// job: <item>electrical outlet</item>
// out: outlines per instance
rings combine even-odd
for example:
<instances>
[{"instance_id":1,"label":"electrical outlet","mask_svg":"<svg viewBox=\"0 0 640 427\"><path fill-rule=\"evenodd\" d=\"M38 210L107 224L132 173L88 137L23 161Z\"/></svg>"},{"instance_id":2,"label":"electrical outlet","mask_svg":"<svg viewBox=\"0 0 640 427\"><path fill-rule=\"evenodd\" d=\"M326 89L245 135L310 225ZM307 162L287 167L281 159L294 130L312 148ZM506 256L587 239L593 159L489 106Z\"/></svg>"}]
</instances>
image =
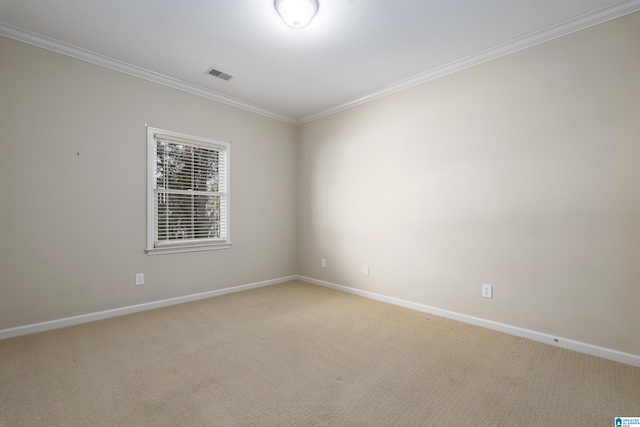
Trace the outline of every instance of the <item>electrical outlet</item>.
<instances>
[{"instance_id":1,"label":"electrical outlet","mask_svg":"<svg viewBox=\"0 0 640 427\"><path fill-rule=\"evenodd\" d=\"M363 268L363 275L368 276L369 274L369 267L366 265L364 265Z\"/></svg>"},{"instance_id":2,"label":"electrical outlet","mask_svg":"<svg viewBox=\"0 0 640 427\"><path fill-rule=\"evenodd\" d=\"M144 275L143 273L139 273L135 275L135 282L136 286L143 285L144 283Z\"/></svg>"},{"instance_id":3,"label":"electrical outlet","mask_svg":"<svg viewBox=\"0 0 640 427\"><path fill-rule=\"evenodd\" d=\"M324 268L326 267L326 259L322 258L321 261L321 267Z\"/></svg>"},{"instance_id":4,"label":"electrical outlet","mask_svg":"<svg viewBox=\"0 0 640 427\"><path fill-rule=\"evenodd\" d=\"M492 298L492 285L487 284L483 284L482 287L482 297L488 298Z\"/></svg>"}]
</instances>

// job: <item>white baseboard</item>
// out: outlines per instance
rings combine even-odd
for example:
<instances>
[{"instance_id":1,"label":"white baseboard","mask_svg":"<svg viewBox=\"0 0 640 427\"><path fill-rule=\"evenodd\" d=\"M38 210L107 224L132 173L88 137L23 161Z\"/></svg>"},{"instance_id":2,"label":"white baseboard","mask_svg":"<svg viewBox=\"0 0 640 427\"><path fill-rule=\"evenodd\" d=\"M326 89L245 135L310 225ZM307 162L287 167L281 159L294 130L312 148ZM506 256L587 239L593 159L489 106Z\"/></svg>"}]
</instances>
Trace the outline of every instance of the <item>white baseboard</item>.
<instances>
[{"instance_id":1,"label":"white baseboard","mask_svg":"<svg viewBox=\"0 0 640 427\"><path fill-rule=\"evenodd\" d=\"M59 319L27 325L0 330L0 340L44 331L86 323L113 317L121 316L138 312L184 303L247 290L295 280L297 280L297 276L289 276L280 278L227 288L151 302L76 316Z\"/></svg>"},{"instance_id":2,"label":"white baseboard","mask_svg":"<svg viewBox=\"0 0 640 427\"><path fill-rule=\"evenodd\" d=\"M439 316L529 339L633 366L640 367L640 356L543 333L450 311L422 304L348 287L303 276L295 275L243 285L157 301L81 315L0 330L0 340L110 318L163 307L199 300L295 280L298 280L367 298Z\"/></svg>"},{"instance_id":3,"label":"white baseboard","mask_svg":"<svg viewBox=\"0 0 640 427\"><path fill-rule=\"evenodd\" d=\"M466 315L384 295L348 287L303 276L297 276L298 280L344 292L391 304L431 314L454 320L502 332L512 335L575 351L637 367L640 367L640 356L564 338L484 319Z\"/></svg>"}]
</instances>

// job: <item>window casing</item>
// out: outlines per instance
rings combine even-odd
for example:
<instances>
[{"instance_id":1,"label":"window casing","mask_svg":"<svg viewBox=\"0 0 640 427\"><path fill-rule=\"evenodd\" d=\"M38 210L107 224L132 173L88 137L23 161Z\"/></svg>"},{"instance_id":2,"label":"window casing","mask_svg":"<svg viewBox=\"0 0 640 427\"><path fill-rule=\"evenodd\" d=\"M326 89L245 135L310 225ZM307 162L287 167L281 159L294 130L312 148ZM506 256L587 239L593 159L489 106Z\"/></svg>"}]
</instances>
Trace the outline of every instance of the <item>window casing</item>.
<instances>
[{"instance_id":1,"label":"window casing","mask_svg":"<svg viewBox=\"0 0 640 427\"><path fill-rule=\"evenodd\" d=\"M229 183L230 143L192 136L170 131L148 127L147 132L148 179L147 200L147 253L152 254L209 250L216 249L225 249L231 247L229 224Z\"/></svg>"}]
</instances>

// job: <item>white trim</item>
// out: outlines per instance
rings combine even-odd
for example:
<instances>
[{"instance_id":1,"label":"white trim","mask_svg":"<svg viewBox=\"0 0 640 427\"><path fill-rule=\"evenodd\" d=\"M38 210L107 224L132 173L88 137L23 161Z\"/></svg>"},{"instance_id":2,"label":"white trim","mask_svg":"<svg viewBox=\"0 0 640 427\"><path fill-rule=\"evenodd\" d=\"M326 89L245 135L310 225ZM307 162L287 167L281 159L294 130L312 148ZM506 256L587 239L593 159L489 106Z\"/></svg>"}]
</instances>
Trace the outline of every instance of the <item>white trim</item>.
<instances>
[{"instance_id":1,"label":"white trim","mask_svg":"<svg viewBox=\"0 0 640 427\"><path fill-rule=\"evenodd\" d=\"M64 43L0 22L0 35L35 46L91 63L100 66L189 93L261 115L295 125L298 122L295 118L268 110L263 108L223 94L142 68L98 54L93 52L73 45Z\"/></svg>"},{"instance_id":2,"label":"white trim","mask_svg":"<svg viewBox=\"0 0 640 427\"><path fill-rule=\"evenodd\" d=\"M297 276L298 280L371 299L419 311L466 323L524 338L598 357L633 366L640 367L640 356L564 338L505 324L433 307L422 304L400 299L319 280L303 276Z\"/></svg>"},{"instance_id":3,"label":"white trim","mask_svg":"<svg viewBox=\"0 0 640 427\"><path fill-rule=\"evenodd\" d=\"M297 276L288 276L280 278L243 285L167 299L125 307L54 320L0 330L0 340L65 327L86 323L109 318L165 307L199 300L252 289L290 281L297 279Z\"/></svg>"},{"instance_id":4,"label":"white trim","mask_svg":"<svg viewBox=\"0 0 640 427\"><path fill-rule=\"evenodd\" d=\"M300 125L374 100L463 70L510 54L573 33L640 10L640 0L623 0L609 6L572 18L538 31L520 37L500 45L495 46L409 78L371 92L347 102L298 120L296 124Z\"/></svg>"},{"instance_id":5,"label":"white trim","mask_svg":"<svg viewBox=\"0 0 640 427\"><path fill-rule=\"evenodd\" d=\"M145 124L147 131L147 240L146 253L150 255L191 252L212 250L231 249L230 221L231 213L230 199L231 142L211 139L152 127ZM155 248L155 234L154 205L155 201L154 194L155 179L154 173L158 135L169 138L173 137L183 141L187 144L199 146L208 149L217 149L224 153L226 166L224 199L226 203L225 214L225 238L216 243L193 240L182 245L178 243Z\"/></svg>"},{"instance_id":6,"label":"white trim","mask_svg":"<svg viewBox=\"0 0 640 427\"><path fill-rule=\"evenodd\" d=\"M189 302L296 280L399 306L418 311L423 312L528 339L633 366L640 367L640 355L636 355L572 340L518 327L458 313L426 305L340 285L299 275L293 275L270 280L167 299L76 316L0 330L0 340L106 319Z\"/></svg>"},{"instance_id":7,"label":"white trim","mask_svg":"<svg viewBox=\"0 0 640 427\"><path fill-rule=\"evenodd\" d=\"M427 82L480 64L563 36L640 10L640 0L623 0L613 4L562 22L477 53L371 92L347 102L300 119L285 115L191 84L71 45L64 43L30 32L0 22L0 35L114 70L212 100L294 125L300 125Z\"/></svg>"},{"instance_id":8,"label":"white trim","mask_svg":"<svg viewBox=\"0 0 640 427\"><path fill-rule=\"evenodd\" d=\"M201 244L190 246L173 246L161 248L149 248L144 251L149 255L158 255L165 254L182 253L195 252L215 250L220 250L231 249L232 246L230 242L229 243L212 245L205 245Z\"/></svg>"}]
</instances>

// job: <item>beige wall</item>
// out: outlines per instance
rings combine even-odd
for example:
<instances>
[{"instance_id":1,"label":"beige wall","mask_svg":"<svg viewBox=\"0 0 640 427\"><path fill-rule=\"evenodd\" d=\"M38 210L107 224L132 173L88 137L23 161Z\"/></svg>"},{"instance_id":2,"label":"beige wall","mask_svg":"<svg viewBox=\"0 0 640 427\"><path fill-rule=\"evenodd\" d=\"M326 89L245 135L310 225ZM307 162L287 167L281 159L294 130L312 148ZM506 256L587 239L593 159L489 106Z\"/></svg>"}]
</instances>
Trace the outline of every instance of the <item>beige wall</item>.
<instances>
[{"instance_id":1,"label":"beige wall","mask_svg":"<svg viewBox=\"0 0 640 427\"><path fill-rule=\"evenodd\" d=\"M298 185L299 250L298 271L301 275L622 351L640 354L640 39L640 13L636 13L304 125L299 128ZM494 299L481 299L481 283L494 285ZM362 264L370 265L370 277L362 276ZM327 268L320 268L320 257L327 258Z\"/></svg>"},{"instance_id":2,"label":"beige wall","mask_svg":"<svg viewBox=\"0 0 640 427\"><path fill-rule=\"evenodd\" d=\"M295 251L296 127L35 47L0 37L0 329L261 281L296 274ZM232 141L231 190L232 249L194 253L148 256L144 252L146 237L146 125L209 138ZM146 285L134 287L134 274L145 272Z\"/></svg>"},{"instance_id":3,"label":"beige wall","mask_svg":"<svg viewBox=\"0 0 640 427\"><path fill-rule=\"evenodd\" d=\"M640 13L636 13L295 128L277 121L0 37L0 329L297 274L640 355L640 190L640 80ZM145 122L152 126L232 142L232 250L145 256L146 220ZM480 297L480 284L493 283L495 296L491 301ZM133 274L144 271L147 284L136 288ZM370 265L370 277L361 276L362 264ZM320 268L320 257L328 259L327 268Z\"/></svg>"}]
</instances>

